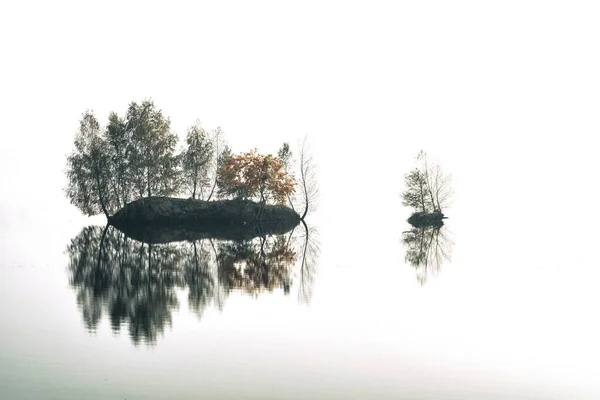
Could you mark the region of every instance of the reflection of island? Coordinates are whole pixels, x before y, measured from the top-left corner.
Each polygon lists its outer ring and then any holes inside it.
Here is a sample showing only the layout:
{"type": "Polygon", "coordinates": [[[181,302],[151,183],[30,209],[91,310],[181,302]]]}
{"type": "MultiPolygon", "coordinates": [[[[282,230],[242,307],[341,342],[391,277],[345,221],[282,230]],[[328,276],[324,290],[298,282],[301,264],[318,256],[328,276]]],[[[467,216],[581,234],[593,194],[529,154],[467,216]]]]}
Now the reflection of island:
{"type": "MultiPolygon", "coordinates": [[[[179,304],[177,293],[178,289],[187,289],[189,308],[199,316],[212,304],[221,310],[227,297],[232,290],[239,290],[257,296],[260,292],[280,289],[287,294],[291,291],[294,276],[299,276],[299,292],[303,301],[307,300],[313,278],[314,262],[317,252],[314,240],[309,240],[308,229],[304,224],[306,235],[296,234],[300,229],[284,234],[262,236],[234,241],[206,239],[172,243],[145,243],[130,238],[112,226],[103,228],[96,226],[85,227],[68,245],[70,281],[77,294],[77,300],[87,329],[95,331],[104,315],[108,315],[113,331],[118,333],[126,325],[132,341],[136,344],[143,342],[154,344],[172,320],[172,312],[179,304]]],[[[160,238],[169,237],[168,232],[161,231],[160,238]]]]}
{"type": "Polygon", "coordinates": [[[403,237],[402,241],[406,250],[405,260],[417,269],[417,278],[421,284],[425,283],[429,275],[438,273],[443,262],[450,260],[450,252],[452,243],[447,234],[444,224],[441,221],[432,225],[420,227],[413,227],[411,230],[403,232],[403,237]]]}

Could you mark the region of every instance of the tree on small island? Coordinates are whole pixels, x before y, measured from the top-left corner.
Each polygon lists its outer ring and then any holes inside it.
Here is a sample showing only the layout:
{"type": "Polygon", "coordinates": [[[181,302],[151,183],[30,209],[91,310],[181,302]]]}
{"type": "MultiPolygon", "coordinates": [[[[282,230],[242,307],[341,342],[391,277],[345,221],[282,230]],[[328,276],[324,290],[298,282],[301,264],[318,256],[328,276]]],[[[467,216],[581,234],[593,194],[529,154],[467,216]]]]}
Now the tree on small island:
{"type": "Polygon", "coordinates": [[[428,164],[427,155],[424,151],[420,151],[416,158],[418,166],[405,175],[405,186],[406,188],[402,194],[403,205],[414,208],[415,212],[409,217],[409,222],[414,225],[435,224],[439,224],[444,217],[442,210],[448,205],[452,192],[450,182],[450,176],[443,173],[439,164],[428,164]]]}

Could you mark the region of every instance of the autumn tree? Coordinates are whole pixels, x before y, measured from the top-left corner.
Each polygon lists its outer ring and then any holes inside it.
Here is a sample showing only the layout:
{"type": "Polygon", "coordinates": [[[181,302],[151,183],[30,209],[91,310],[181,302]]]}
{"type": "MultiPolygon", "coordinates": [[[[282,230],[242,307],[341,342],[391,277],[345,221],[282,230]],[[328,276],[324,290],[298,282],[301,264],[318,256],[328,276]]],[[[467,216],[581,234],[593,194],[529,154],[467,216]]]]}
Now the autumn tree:
{"type": "Polygon", "coordinates": [[[210,176],[214,151],[213,144],[209,135],[201,126],[197,121],[193,126],[188,129],[186,140],[186,146],[182,153],[183,184],[191,193],[191,197],[195,199],[197,195],[201,199],[209,195],[208,191],[210,190],[211,182],[210,176]]]}
{"type": "Polygon", "coordinates": [[[99,122],[91,111],[87,111],[83,115],[78,133],[74,141],[75,150],[67,158],[67,172],[68,184],[65,191],[69,201],[87,215],[92,215],[103,213],[108,217],[112,203],[111,186],[109,175],[111,161],[107,144],[102,135],[99,122]]]}
{"type": "Polygon", "coordinates": [[[257,199],[262,202],[272,201],[277,204],[284,204],[288,196],[295,191],[295,183],[294,178],[288,175],[281,160],[271,155],[262,155],[253,150],[250,152],[229,156],[217,173],[220,184],[219,190],[222,195],[245,199],[257,199]]]}

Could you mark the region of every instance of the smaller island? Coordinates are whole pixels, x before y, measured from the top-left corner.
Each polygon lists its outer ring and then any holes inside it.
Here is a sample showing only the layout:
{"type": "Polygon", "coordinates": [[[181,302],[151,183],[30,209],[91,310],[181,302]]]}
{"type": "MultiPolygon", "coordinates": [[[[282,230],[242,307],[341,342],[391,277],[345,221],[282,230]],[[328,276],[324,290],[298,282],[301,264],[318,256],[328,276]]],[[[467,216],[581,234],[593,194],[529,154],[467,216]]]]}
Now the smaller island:
{"type": "Polygon", "coordinates": [[[407,220],[413,227],[421,228],[419,227],[435,227],[443,225],[443,220],[447,218],[443,213],[438,211],[432,212],[422,212],[418,211],[413,213],[407,220]]]}
{"type": "Polygon", "coordinates": [[[447,218],[442,211],[449,201],[450,197],[452,193],[450,185],[450,176],[444,174],[438,164],[428,164],[427,155],[424,151],[420,151],[416,158],[418,166],[405,175],[405,189],[402,194],[403,204],[416,209],[407,221],[415,228],[434,227],[440,227],[444,224],[443,220],[447,218]]]}

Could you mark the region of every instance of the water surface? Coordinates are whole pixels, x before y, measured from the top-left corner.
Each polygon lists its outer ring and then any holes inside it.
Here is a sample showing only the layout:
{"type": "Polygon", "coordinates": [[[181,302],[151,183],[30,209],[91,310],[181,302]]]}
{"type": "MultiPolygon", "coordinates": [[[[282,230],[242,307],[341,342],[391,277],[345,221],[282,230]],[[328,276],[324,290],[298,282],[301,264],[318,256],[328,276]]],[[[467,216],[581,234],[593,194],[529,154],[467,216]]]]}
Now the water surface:
{"type": "MultiPolygon", "coordinates": [[[[2,242],[0,389],[6,398],[194,398],[200,395],[216,398],[484,398],[585,398],[599,392],[595,379],[598,331],[593,318],[599,300],[593,226],[596,218],[573,218],[573,212],[540,189],[527,195],[544,197],[546,203],[533,212],[525,199],[522,206],[493,184],[474,180],[468,163],[453,162],[444,167],[454,174],[456,197],[442,231],[444,256],[424,270],[411,264],[403,238],[411,231],[405,220],[411,212],[400,203],[401,171],[390,173],[390,189],[372,189],[373,207],[349,199],[346,193],[327,188],[328,164],[322,165],[322,192],[319,211],[309,218],[319,248],[309,286],[302,279],[298,256],[302,249],[302,230],[295,231],[289,266],[265,285],[239,276],[219,281],[212,244],[199,241],[196,256],[191,242],[149,246],[123,236],[111,227],[106,239],[109,248],[98,261],[98,246],[104,227],[102,217],[86,219],[64,204],[62,213],[49,213],[4,196],[2,242]]],[[[479,167],[493,169],[495,164],[483,164],[479,167]]],[[[66,201],[58,197],[51,199],[57,204],[66,201]]]]}
{"type": "MultiPolygon", "coordinates": [[[[600,399],[598,225],[598,120],[600,11],[594,2],[415,2],[319,4],[294,7],[254,2],[237,4],[191,2],[174,7],[150,3],[107,5],[16,2],[0,6],[2,62],[0,81],[0,399],[309,399],[600,399]],[[104,124],[110,111],[123,112],[129,102],[152,97],[181,138],[197,117],[209,131],[221,125],[234,152],[276,152],[284,140],[293,144],[307,133],[318,171],[320,194],[318,211],[306,219],[319,241],[311,284],[303,287],[299,257],[266,281],[230,274],[230,280],[219,280],[210,243],[201,243],[197,269],[191,243],[177,244],[165,253],[111,234],[111,250],[94,270],[94,253],[68,252],[73,243],[96,242],[105,224],[104,217],[85,218],[64,198],[64,168],[82,112],[91,108],[104,124]],[[417,151],[424,150],[452,176],[455,195],[442,231],[426,233],[441,245],[427,269],[415,267],[406,238],[410,211],[401,205],[403,175],[413,167],[417,151]]],[[[302,238],[296,237],[292,249],[298,256],[302,238]]]]}

